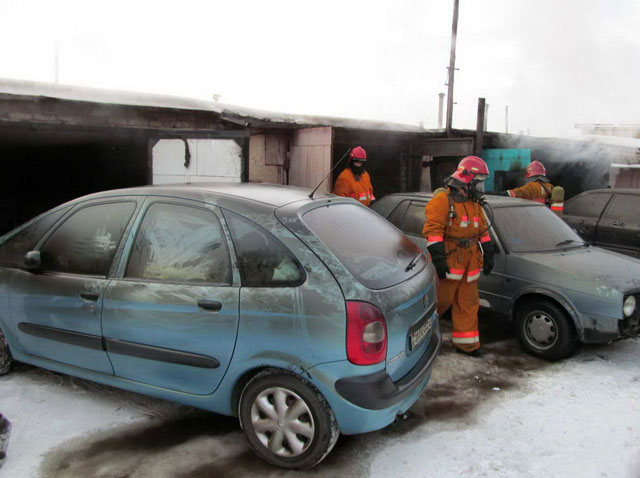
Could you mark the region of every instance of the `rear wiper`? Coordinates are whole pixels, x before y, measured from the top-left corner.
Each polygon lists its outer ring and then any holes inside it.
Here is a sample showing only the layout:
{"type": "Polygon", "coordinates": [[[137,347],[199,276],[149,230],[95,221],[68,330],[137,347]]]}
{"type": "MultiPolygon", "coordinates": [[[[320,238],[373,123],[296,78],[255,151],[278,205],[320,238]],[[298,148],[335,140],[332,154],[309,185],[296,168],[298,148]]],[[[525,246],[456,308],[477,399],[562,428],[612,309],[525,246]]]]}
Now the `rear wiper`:
{"type": "Polygon", "coordinates": [[[586,246],[589,246],[589,244],[583,241],[580,241],[572,239],[567,239],[562,241],[561,241],[554,245],[557,246],[555,247],[566,245],[574,242],[576,243],[580,243],[586,246]]]}
{"type": "Polygon", "coordinates": [[[407,272],[411,270],[416,266],[417,262],[417,261],[423,253],[421,252],[413,258],[409,263],[405,269],[405,272],[407,272]]]}

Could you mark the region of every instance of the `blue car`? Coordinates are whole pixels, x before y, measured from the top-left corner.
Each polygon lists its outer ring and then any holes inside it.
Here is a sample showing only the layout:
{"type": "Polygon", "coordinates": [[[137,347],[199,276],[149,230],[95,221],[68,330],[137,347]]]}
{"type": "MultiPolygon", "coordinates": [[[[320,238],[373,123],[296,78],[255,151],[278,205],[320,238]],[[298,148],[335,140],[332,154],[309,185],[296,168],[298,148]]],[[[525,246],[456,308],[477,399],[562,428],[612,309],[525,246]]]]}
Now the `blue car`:
{"type": "Polygon", "coordinates": [[[83,197],[51,210],[0,238],[0,375],[8,372],[13,360],[227,415],[237,415],[251,448],[263,459],[281,467],[301,469],[316,465],[330,452],[340,433],[353,434],[384,428],[414,403],[426,387],[442,339],[435,304],[435,279],[427,258],[403,233],[378,215],[351,199],[328,196],[310,199],[308,190],[274,185],[244,184],[191,184],[109,191],[83,197]]]}

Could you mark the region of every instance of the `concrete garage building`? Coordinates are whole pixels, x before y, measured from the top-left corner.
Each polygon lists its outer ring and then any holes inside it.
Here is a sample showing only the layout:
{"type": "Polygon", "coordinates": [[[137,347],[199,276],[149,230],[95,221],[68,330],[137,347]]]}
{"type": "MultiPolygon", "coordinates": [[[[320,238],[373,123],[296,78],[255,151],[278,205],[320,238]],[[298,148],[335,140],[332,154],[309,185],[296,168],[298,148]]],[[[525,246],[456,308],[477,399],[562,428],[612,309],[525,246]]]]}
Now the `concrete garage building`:
{"type": "MultiPolygon", "coordinates": [[[[0,79],[0,234],[53,206],[78,196],[107,189],[176,182],[219,181],[250,181],[316,187],[347,149],[359,144],[366,148],[371,159],[368,165],[378,197],[392,192],[429,187],[432,177],[423,173],[435,154],[454,159],[473,151],[473,138],[443,138],[443,131],[427,131],[417,126],[337,118],[288,115],[247,109],[208,101],[150,94],[103,90],[15,80],[0,79]]],[[[342,168],[341,164],[320,188],[326,191],[331,190],[333,180],[342,168]]]]}
{"type": "MultiPolygon", "coordinates": [[[[470,130],[453,130],[448,137],[444,130],[426,130],[418,126],[363,120],[267,112],[202,100],[150,94],[104,90],[16,80],[0,79],[0,234],[58,204],[81,195],[108,189],[177,182],[246,181],[294,185],[314,188],[328,175],[320,190],[330,191],[334,180],[347,162],[330,171],[349,148],[359,144],[367,150],[370,160],[367,165],[378,199],[392,192],[436,189],[453,172],[460,158],[470,154],[481,155],[484,147],[500,160],[512,152],[530,150],[525,157],[545,162],[554,184],[565,185],[569,197],[585,189],[604,187],[609,183],[609,164],[637,162],[637,150],[599,144],[597,148],[584,142],[522,136],[470,130]]],[[[524,176],[524,169],[514,172],[510,167],[502,176],[502,187],[514,187],[524,176]]]]}

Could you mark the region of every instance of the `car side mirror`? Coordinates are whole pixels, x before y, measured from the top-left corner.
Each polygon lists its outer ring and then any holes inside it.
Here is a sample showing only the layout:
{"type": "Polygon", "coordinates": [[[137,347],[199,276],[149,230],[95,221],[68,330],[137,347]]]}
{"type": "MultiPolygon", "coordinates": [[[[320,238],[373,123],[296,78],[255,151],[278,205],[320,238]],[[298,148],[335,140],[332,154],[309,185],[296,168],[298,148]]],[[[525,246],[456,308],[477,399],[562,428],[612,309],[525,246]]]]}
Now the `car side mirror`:
{"type": "Polygon", "coordinates": [[[25,254],[23,261],[23,269],[28,271],[34,273],[40,272],[42,267],[41,256],[40,251],[30,251],[25,254]]]}

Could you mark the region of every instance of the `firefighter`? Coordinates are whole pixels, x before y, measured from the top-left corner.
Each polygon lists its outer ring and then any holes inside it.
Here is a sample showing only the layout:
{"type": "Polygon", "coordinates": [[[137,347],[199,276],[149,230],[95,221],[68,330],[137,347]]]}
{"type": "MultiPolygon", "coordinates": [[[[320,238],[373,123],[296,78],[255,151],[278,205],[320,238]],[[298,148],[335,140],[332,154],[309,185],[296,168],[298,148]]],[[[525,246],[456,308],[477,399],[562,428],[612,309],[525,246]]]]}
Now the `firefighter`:
{"type": "Polygon", "coordinates": [[[446,188],[441,189],[427,204],[425,209],[426,221],[422,231],[427,240],[428,249],[439,278],[437,300],[437,311],[440,316],[451,307],[453,327],[452,342],[457,351],[475,357],[482,356],[478,325],[479,298],[477,281],[481,272],[488,276],[493,268],[494,248],[489,232],[482,205],[483,198],[476,188],[477,184],[487,178],[489,174],[488,166],[480,157],[468,156],[461,160],[456,171],[445,182],[446,188]]]}
{"type": "Polygon", "coordinates": [[[333,193],[340,196],[353,198],[357,200],[362,204],[366,206],[371,206],[375,201],[373,190],[369,174],[364,169],[364,165],[367,161],[367,155],[365,149],[358,145],[350,151],[348,167],[341,172],[335,182],[333,193]]]}
{"type": "Polygon", "coordinates": [[[493,192],[488,194],[500,195],[526,199],[533,200],[540,203],[549,205],[551,201],[551,194],[554,187],[546,176],[546,170],[543,164],[538,161],[532,161],[527,168],[525,180],[526,184],[521,187],[504,191],[493,192]]]}

